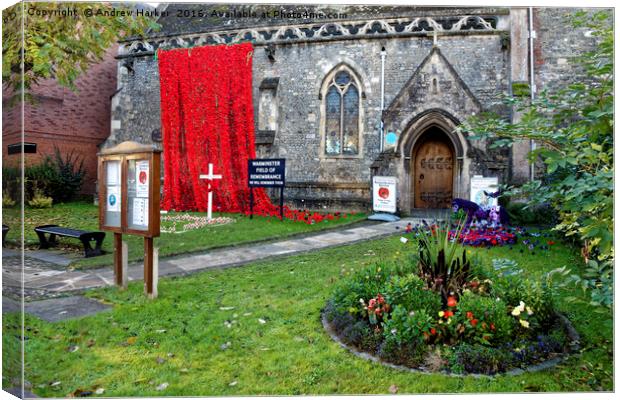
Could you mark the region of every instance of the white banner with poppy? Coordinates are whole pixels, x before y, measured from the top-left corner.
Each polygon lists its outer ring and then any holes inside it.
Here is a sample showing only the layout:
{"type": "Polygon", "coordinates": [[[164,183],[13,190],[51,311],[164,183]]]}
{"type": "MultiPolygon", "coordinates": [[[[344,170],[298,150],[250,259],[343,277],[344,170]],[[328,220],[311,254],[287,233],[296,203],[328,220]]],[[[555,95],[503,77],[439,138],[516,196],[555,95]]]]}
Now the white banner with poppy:
{"type": "Polygon", "coordinates": [[[391,177],[375,176],[373,179],[373,211],[378,212],[382,212],[395,213],[397,209],[396,204],[396,191],[397,181],[396,177],[391,177]]]}

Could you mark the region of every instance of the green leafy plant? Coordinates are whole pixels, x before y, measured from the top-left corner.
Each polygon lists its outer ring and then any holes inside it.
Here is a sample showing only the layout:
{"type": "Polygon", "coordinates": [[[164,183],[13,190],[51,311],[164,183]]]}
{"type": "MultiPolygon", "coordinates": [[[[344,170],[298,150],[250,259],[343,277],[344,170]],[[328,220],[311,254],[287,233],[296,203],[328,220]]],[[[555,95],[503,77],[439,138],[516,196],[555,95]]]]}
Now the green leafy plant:
{"type": "Polygon", "coordinates": [[[442,305],[441,296],[434,291],[427,288],[425,282],[415,274],[411,273],[403,276],[392,276],[384,290],[386,299],[389,304],[397,304],[401,305],[407,310],[411,311],[424,310],[428,311],[431,315],[435,314],[440,310],[442,305]]]}
{"type": "Polygon", "coordinates": [[[476,343],[488,345],[493,344],[497,345],[507,340],[511,335],[515,326],[514,322],[507,313],[507,305],[500,299],[476,295],[467,291],[460,298],[455,315],[455,329],[457,336],[470,343],[476,343]]]}
{"type": "Polygon", "coordinates": [[[465,247],[456,240],[460,235],[465,225],[465,219],[460,219],[457,223],[454,232],[455,238],[450,239],[450,232],[451,224],[449,220],[441,225],[434,225],[421,232],[419,244],[419,259],[420,275],[427,283],[429,287],[440,293],[446,303],[450,293],[460,293],[469,276],[470,270],[470,264],[467,259],[465,247]]]}
{"type": "Polygon", "coordinates": [[[39,209],[50,208],[52,207],[52,203],[53,201],[51,197],[46,197],[43,193],[43,192],[38,189],[36,189],[33,197],[28,203],[29,206],[33,208],[39,209]]]}
{"type": "Polygon", "coordinates": [[[158,29],[159,25],[154,22],[154,18],[128,13],[130,7],[126,4],[98,3],[94,9],[93,4],[85,3],[44,2],[36,3],[32,2],[23,7],[21,2],[2,11],[3,21],[2,34],[3,40],[2,81],[17,93],[24,89],[28,90],[42,79],[53,78],[61,85],[75,89],[75,80],[93,64],[101,61],[108,50],[120,39],[135,35],[142,36],[150,29],[158,29]],[[75,10],[76,16],[63,15],[68,9],[75,10]],[[112,11],[118,11],[111,15],[103,15],[112,11]],[[22,23],[26,19],[24,26],[22,39],[22,23]]]}
{"type": "Polygon", "coordinates": [[[424,339],[432,337],[432,331],[434,320],[425,310],[409,311],[398,304],[394,309],[389,320],[383,323],[384,333],[385,338],[391,338],[401,345],[405,343],[417,345],[423,343],[424,339]]]}
{"type": "Polygon", "coordinates": [[[10,208],[14,206],[15,206],[16,202],[12,199],[7,190],[4,190],[2,194],[2,202],[3,208],[10,208]]]}
{"type": "Polygon", "coordinates": [[[614,47],[612,16],[607,10],[592,13],[578,12],[572,17],[574,27],[588,29],[597,41],[595,50],[576,57],[576,70],[583,71],[584,77],[553,91],[542,91],[533,102],[526,98],[506,97],[506,104],[523,114],[521,120],[513,123],[498,115],[484,114],[468,118],[457,130],[469,135],[471,140],[487,139],[493,142],[495,147],[509,146],[520,140],[534,140],[538,145],[536,150],[530,153],[529,158],[532,163],[540,160],[547,167],[545,175],[519,187],[512,188],[509,192],[528,199],[531,205],[548,204],[557,212],[559,220],[554,228],[568,237],[578,237],[592,256],[600,261],[613,258],[613,148],[614,108],[613,51],[614,47]]]}

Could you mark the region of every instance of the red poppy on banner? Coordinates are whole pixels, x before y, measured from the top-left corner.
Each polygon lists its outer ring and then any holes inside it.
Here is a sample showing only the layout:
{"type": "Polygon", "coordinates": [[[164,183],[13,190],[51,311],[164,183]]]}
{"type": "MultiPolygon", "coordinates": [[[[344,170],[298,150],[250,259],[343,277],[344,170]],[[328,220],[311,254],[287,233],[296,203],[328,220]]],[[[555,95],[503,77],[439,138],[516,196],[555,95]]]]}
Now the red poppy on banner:
{"type": "MultiPolygon", "coordinates": [[[[162,208],[166,210],[189,211],[206,211],[209,186],[209,181],[200,179],[198,175],[206,173],[209,163],[213,163],[215,174],[222,174],[222,179],[211,183],[213,191],[214,211],[235,212],[249,212],[248,159],[255,158],[254,120],[252,94],[252,61],[253,49],[250,43],[245,44],[197,47],[189,49],[158,50],[160,81],[162,131],[163,135],[164,183],[162,208]]],[[[277,210],[262,188],[254,189],[255,213],[273,215],[277,210]]]]}

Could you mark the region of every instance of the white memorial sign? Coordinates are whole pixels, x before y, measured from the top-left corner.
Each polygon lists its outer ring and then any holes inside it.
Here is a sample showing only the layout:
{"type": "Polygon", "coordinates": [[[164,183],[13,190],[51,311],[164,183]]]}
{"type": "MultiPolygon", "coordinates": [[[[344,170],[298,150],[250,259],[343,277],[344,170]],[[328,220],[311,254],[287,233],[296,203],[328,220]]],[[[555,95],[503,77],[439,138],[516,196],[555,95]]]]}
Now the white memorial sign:
{"type": "Polygon", "coordinates": [[[148,198],[149,192],[149,161],[137,161],[135,170],[136,176],[136,197],[148,198]]]}
{"type": "Polygon", "coordinates": [[[498,205],[498,199],[486,195],[485,192],[490,193],[494,193],[498,191],[498,177],[484,177],[480,175],[476,175],[471,178],[470,189],[470,200],[476,203],[480,206],[485,209],[498,205]]]}
{"type": "Polygon", "coordinates": [[[396,193],[397,179],[394,177],[389,177],[375,176],[373,179],[373,210],[377,212],[382,212],[395,213],[397,209],[396,204],[396,193]]]}

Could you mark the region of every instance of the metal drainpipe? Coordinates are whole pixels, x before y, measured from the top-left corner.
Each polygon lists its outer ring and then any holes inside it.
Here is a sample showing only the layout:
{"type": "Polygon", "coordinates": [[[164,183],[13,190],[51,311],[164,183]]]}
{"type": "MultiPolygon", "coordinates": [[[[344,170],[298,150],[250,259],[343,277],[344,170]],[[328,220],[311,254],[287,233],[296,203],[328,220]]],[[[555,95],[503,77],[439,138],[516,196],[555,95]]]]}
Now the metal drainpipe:
{"type": "MultiPolygon", "coordinates": [[[[534,40],[536,37],[536,33],[533,28],[533,7],[529,7],[529,37],[530,79],[530,88],[531,102],[533,102],[535,97],[536,87],[535,83],[534,64],[534,40]]],[[[535,162],[532,162],[530,170],[530,181],[533,181],[535,177],[535,162]]],[[[536,144],[534,140],[530,139],[530,151],[533,152],[536,148],[536,144]]]]}
{"type": "Polygon", "coordinates": [[[386,54],[385,47],[382,46],[380,56],[381,54],[381,103],[380,110],[381,108],[380,125],[380,150],[382,153],[384,146],[384,124],[383,119],[384,103],[385,81],[385,62],[386,54]]]}

